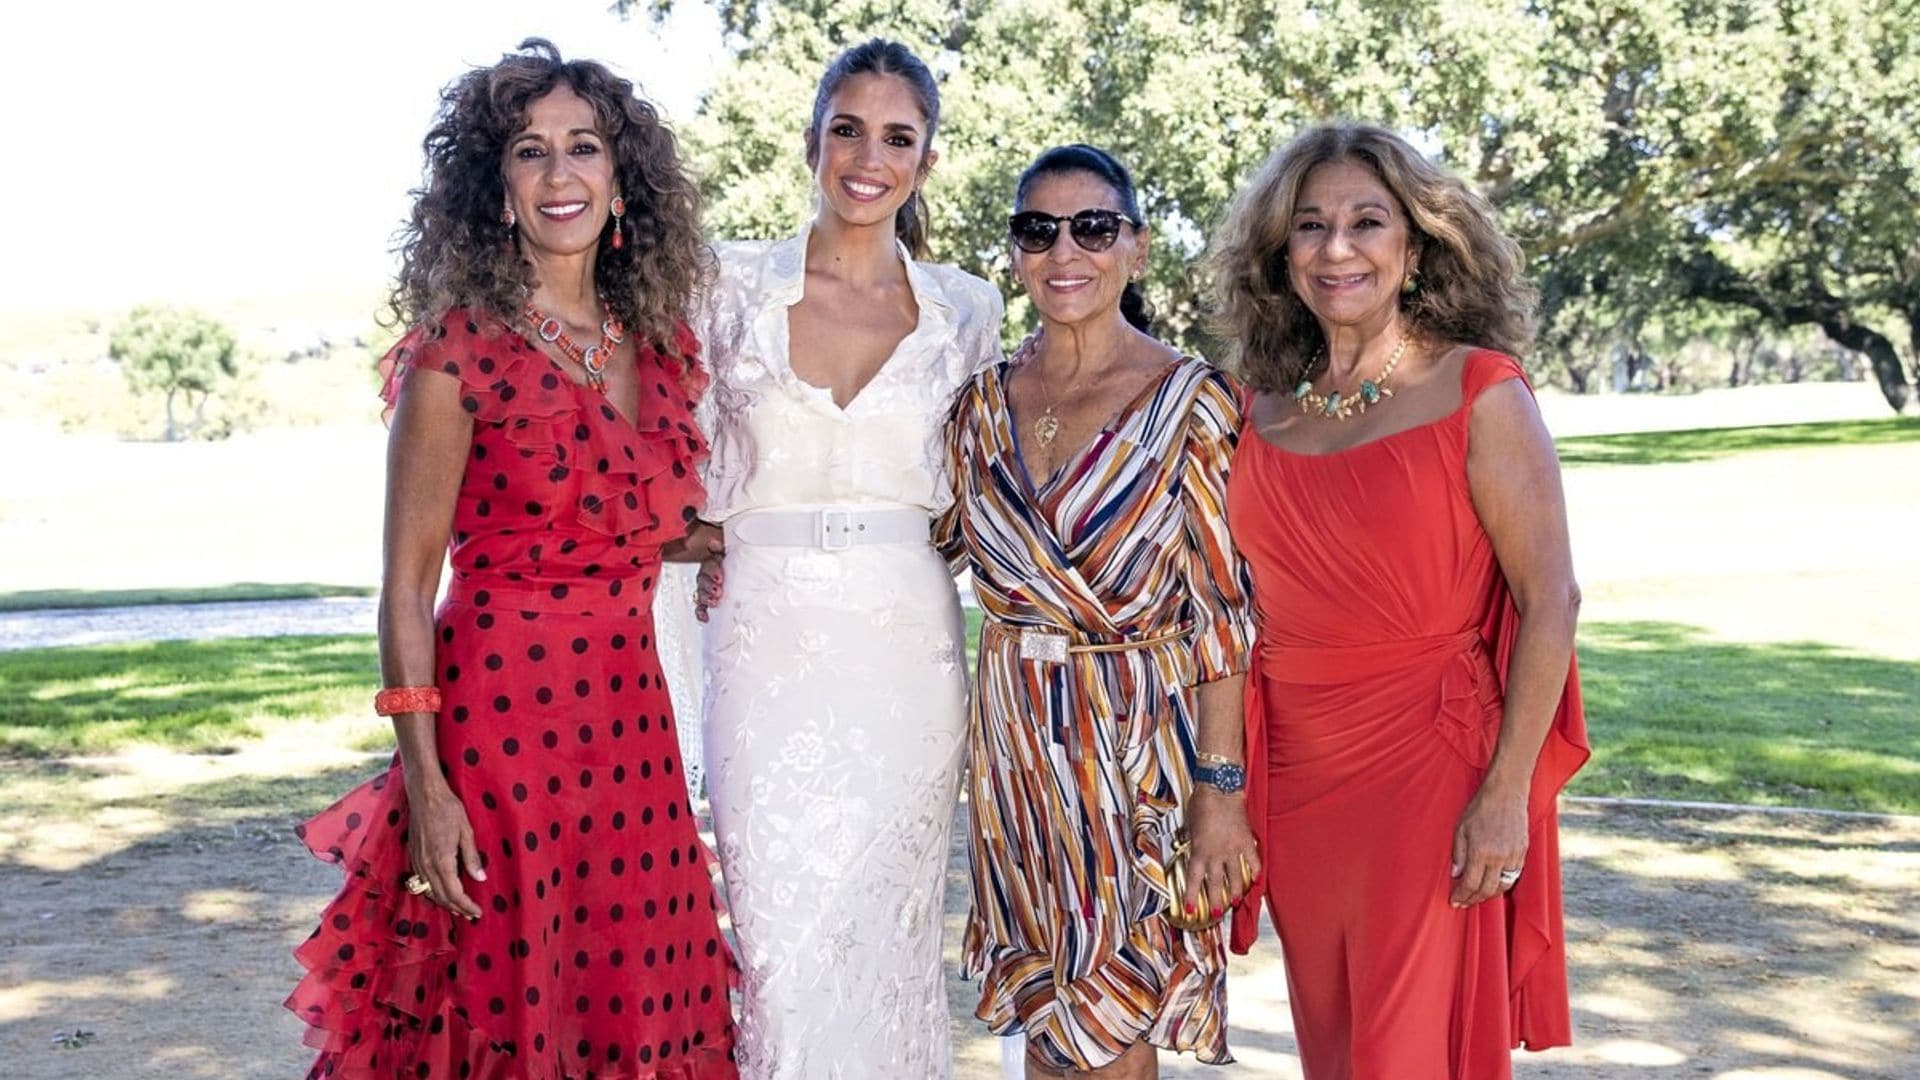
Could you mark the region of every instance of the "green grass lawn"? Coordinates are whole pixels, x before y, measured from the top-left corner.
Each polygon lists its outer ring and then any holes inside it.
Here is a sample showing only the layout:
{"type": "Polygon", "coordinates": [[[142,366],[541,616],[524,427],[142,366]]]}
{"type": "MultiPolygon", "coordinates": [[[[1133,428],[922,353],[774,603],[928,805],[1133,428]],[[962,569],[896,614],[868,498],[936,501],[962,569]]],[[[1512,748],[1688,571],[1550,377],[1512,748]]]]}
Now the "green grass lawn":
{"type": "Polygon", "coordinates": [[[91,608],[215,602],[276,600],[369,596],[378,591],[370,587],[311,583],[269,583],[244,582],[218,586],[140,589],[61,589],[0,592],[0,613],[65,608],[91,608]]]}
{"type": "Polygon", "coordinates": [[[318,720],[367,712],[379,670],[372,636],[314,636],[47,648],[0,653],[0,755],[33,756],[100,753],[142,742],[198,751],[228,748],[259,733],[264,724],[318,720]]]}
{"type": "Polygon", "coordinates": [[[1883,419],[1573,437],[1556,440],[1560,458],[1565,466],[1666,464],[1704,461],[1752,451],[1920,442],[1920,417],[1888,417],[1883,419]]]}
{"type": "MultiPolygon", "coordinates": [[[[1595,758],[1573,787],[1579,793],[1920,813],[1920,671],[1915,665],[1813,644],[1746,644],[1711,639],[1688,627],[1662,622],[1613,622],[1584,626],[1580,653],[1595,758]]],[[[271,724],[309,722],[364,712],[378,665],[371,637],[293,637],[50,649],[0,653],[0,754],[25,757],[111,751],[137,742],[213,751],[237,745],[271,724]]],[[[969,612],[970,639],[977,634],[978,612],[969,612]]]]}
{"type": "Polygon", "coordinates": [[[1594,758],[1572,786],[1574,793],[1920,813],[1920,665],[1813,643],[1742,643],[1711,638],[1690,627],[1667,622],[1590,623],[1581,630],[1580,659],[1594,758]]]}

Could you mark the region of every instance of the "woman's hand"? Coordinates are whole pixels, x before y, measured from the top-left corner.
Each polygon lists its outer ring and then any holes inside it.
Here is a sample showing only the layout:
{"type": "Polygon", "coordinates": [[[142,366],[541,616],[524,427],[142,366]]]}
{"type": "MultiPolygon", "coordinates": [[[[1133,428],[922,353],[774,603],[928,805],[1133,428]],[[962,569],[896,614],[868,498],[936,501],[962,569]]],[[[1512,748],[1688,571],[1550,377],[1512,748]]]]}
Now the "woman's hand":
{"type": "Polygon", "coordinates": [[[461,917],[476,921],[482,914],[479,905],[462,889],[460,871],[478,882],[486,879],[476,848],[473,832],[465,809],[444,779],[435,773],[420,783],[407,783],[410,814],[408,833],[409,854],[414,873],[427,880],[431,887],[425,898],[461,917]]]}
{"type": "Polygon", "coordinates": [[[1456,908],[1468,907],[1494,897],[1512,887],[1512,881],[1501,882],[1502,871],[1517,872],[1524,864],[1528,848],[1527,789],[1523,786],[1507,787],[1483,783],[1463,812],[1453,836],[1451,871],[1454,881],[1449,903],[1456,908]]]}
{"type": "Polygon", "coordinates": [[[710,608],[718,604],[724,595],[724,573],[722,556],[717,554],[702,559],[697,576],[695,618],[702,623],[708,622],[710,608]]]}
{"type": "Polygon", "coordinates": [[[662,560],[669,562],[697,562],[725,553],[724,527],[701,519],[695,519],[683,537],[667,543],[662,548],[662,560]]]}
{"type": "Polygon", "coordinates": [[[1204,912],[1219,920],[1251,887],[1260,874],[1259,850],[1247,819],[1244,795],[1227,795],[1203,784],[1195,784],[1187,810],[1187,827],[1191,845],[1187,876],[1188,893],[1179,899],[1188,914],[1204,912]]]}

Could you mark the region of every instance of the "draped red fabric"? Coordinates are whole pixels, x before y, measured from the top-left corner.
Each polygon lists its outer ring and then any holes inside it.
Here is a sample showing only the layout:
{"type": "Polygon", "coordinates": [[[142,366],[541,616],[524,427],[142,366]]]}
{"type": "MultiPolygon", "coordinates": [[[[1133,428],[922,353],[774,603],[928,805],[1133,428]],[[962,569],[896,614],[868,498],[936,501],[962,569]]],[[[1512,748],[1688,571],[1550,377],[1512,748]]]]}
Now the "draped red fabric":
{"type": "Polygon", "coordinates": [[[1557,795],[1589,755],[1576,670],[1571,667],[1529,793],[1530,845],[1522,876],[1506,895],[1463,911],[1449,905],[1451,834],[1493,756],[1519,618],[1509,589],[1471,502],[1465,467],[1472,402],[1489,386],[1524,375],[1510,356],[1479,350],[1465,360],[1460,408],[1437,420],[1329,455],[1293,455],[1245,431],[1230,475],[1229,514],[1236,543],[1251,565],[1261,632],[1247,693],[1248,812],[1263,852],[1263,879],[1233,913],[1231,947],[1244,954],[1255,942],[1264,900],[1284,942],[1297,1033],[1307,1076],[1493,1078],[1510,1076],[1509,1048],[1564,1045],[1571,1040],[1558,858],[1557,795]]]}

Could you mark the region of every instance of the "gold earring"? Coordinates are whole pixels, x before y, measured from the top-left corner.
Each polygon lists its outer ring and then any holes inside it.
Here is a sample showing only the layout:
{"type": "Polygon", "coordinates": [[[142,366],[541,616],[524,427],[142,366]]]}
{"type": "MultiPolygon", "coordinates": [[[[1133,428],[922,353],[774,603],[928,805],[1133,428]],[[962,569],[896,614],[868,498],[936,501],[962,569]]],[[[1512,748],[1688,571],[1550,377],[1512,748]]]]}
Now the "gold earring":
{"type": "Polygon", "coordinates": [[[1410,296],[1416,292],[1418,287],[1418,269],[1410,269],[1404,279],[1400,290],[1403,295],[1410,296]]]}

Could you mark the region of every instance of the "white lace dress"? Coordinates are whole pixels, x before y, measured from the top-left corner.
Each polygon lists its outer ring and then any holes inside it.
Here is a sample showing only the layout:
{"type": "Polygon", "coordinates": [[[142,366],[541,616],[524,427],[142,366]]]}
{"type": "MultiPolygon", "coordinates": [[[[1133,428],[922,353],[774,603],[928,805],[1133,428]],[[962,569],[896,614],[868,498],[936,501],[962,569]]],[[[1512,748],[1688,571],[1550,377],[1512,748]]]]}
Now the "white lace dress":
{"type": "MultiPolygon", "coordinates": [[[[930,545],[870,545],[835,551],[733,544],[726,556],[724,597],[705,628],[705,768],[717,842],[742,964],[745,995],[738,1047],[746,1080],[893,1080],[949,1077],[951,1058],[941,947],[944,878],[966,728],[963,624],[948,566],[930,545]]],[[[806,233],[781,242],[722,245],[720,278],[695,319],[713,379],[704,422],[712,442],[706,516],[719,522],[747,511],[831,506],[910,507],[934,516],[950,502],[942,431],[954,394],[976,369],[998,359],[999,294],[986,282],[948,267],[906,262],[919,322],[872,381],[844,409],[793,373],[788,360],[788,307],[803,295],[806,233]]]]}

